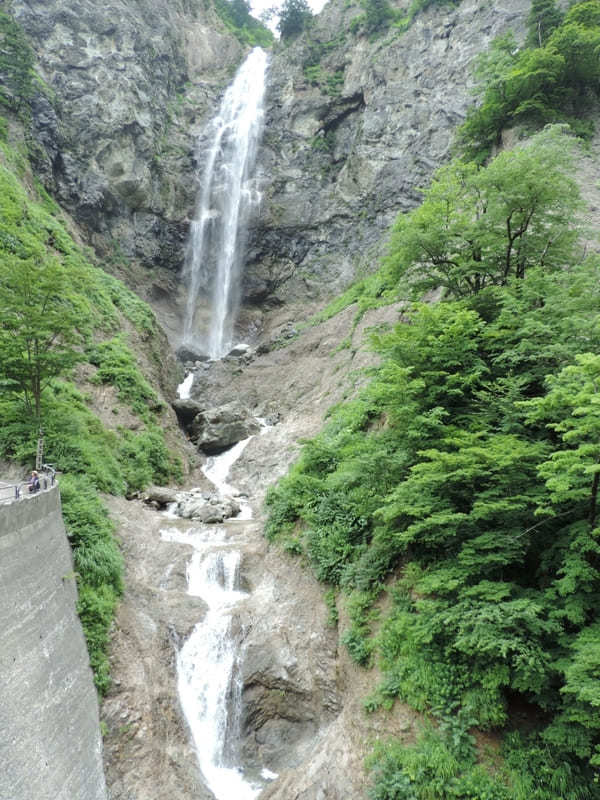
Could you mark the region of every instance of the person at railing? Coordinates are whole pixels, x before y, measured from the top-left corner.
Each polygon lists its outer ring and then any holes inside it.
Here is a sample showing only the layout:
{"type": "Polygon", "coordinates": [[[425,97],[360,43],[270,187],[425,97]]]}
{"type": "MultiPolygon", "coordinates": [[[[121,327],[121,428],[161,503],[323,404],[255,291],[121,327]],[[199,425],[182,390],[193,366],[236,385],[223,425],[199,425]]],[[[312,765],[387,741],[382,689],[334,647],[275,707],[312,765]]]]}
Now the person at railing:
{"type": "Polygon", "coordinates": [[[28,483],[28,490],[31,494],[40,491],[40,482],[38,473],[35,469],[31,473],[31,477],[28,483]]]}

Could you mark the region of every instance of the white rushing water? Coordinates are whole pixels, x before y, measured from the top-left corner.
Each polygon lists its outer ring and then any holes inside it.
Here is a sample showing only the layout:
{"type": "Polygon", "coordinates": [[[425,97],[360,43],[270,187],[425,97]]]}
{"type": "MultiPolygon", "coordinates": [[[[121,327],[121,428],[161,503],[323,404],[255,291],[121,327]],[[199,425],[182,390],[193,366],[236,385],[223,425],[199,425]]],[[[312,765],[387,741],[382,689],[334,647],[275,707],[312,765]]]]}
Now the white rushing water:
{"type": "Polygon", "coordinates": [[[239,714],[241,707],[241,686],[236,677],[236,648],[231,633],[231,609],[245,596],[238,588],[240,553],[233,550],[211,550],[207,552],[199,549],[195,551],[188,567],[188,592],[203,599],[209,606],[204,620],[196,626],[178,655],[178,690],[182,706],[192,733],[200,768],[208,786],[218,800],[253,800],[259,793],[261,788],[246,781],[241,771],[233,765],[236,740],[239,736],[239,714]]]}
{"type": "Polygon", "coordinates": [[[178,385],[177,391],[179,399],[189,399],[194,379],[194,374],[191,370],[186,376],[183,382],[178,385]]]}
{"type": "Polygon", "coordinates": [[[248,520],[252,518],[252,510],[248,501],[243,498],[238,496],[237,490],[226,481],[231,467],[240,456],[252,437],[250,437],[239,442],[221,455],[209,458],[206,464],[202,467],[202,471],[207,478],[214,484],[221,496],[225,496],[230,495],[236,498],[240,507],[240,512],[235,518],[239,520],[248,520]]]}
{"type": "MultiPolygon", "coordinates": [[[[160,531],[164,539],[189,544],[195,549],[187,568],[188,593],[203,598],[208,608],[206,615],[195,627],[177,656],[178,688],[181,704],[191,732],[201,770],[207,785],[217,800],[255,800],[265,783],[277,777],[275,773],[263,768],[260,781],[249,782],[236,765],[236,746],[240,736],[241,696],[242,685],[237,676],[239,655],[231,630],[234,608],[246,595],[239,587],[240,553],[227,542],[227,532],[224,527],[205,526],[188,529],[171,528],[160,531]]],[[[221,494],[236,494],[237,490],[227,482],[229,470],[253,437],[249,437],[221,455],[209,459],[203,471],[221,494]]],[[[246,502],[238,519],[242,518],[247,508],[249,519],[251,515],[250,505],[246,502]]]]}
{"type": "Polygon", "coordinates": [[[252,176],[258,145],[262,131],[264,114],[263,106],[268,55],[261,49],[256,47],[243,63],[225,94],[218,114],[212,121],[207,132],[199,141],[199,161],[205,164],[203,173],[199,178],[199,187],[194,218],[190,225],[185,271],[188,283],[188,292],[182,344],[204,351],[213,358],[221,358],[232,346],[233,329],[239,300],[241,272],[246,232],[250,213],[260,203],[260,195],[252,176]],[[208,320],[198,319],[198,301],[201,293],[210,297],[210,316],[208,320]]]}

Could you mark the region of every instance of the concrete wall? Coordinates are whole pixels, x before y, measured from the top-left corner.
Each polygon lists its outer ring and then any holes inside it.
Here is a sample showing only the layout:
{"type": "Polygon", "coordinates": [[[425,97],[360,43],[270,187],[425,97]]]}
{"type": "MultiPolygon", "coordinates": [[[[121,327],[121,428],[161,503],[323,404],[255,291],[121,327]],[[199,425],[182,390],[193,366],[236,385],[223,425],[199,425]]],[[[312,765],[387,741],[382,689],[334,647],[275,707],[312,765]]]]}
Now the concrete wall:
{"type": "Polygon", "coordinates": [[[62,518],[59,489],[55,488],[0,507],[0,800],[106,800],[97,700],[82,629],[75,610],[76,590],[71,553],[62,518]]]}

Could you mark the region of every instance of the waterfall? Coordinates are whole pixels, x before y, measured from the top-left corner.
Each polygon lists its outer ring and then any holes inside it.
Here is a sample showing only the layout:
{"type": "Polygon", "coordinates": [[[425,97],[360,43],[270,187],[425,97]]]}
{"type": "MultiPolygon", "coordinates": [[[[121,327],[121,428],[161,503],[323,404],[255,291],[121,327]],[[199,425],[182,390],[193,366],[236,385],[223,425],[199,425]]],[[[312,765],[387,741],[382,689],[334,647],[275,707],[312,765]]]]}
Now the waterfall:
{"type": "Polygon", "coordinates": [[[199,161],[206,165],[200,178],[194,218],[191,223],[184,270],[188,291],[183,334],[183,346],[206,351],[212,358],[219,358],[226,354],[233,344],[233,331],[239,300],[244,247],[250,213],[260,203],[260,195],[252,176],[264,115],[263,105],[267,62],[267,55],[261,48],[254,48],[238,71],[233,82],[225,93],[219,111],[198,143],[199,161]],[[198,301],[201,294],[210,298],[210,313],[207,321],[198,310],[198,301]]]}
{"type": "Polygon", "coordinates": [[[233,766],[236,742],[239,737],[239,710],[241,706],[241,686],[236,677],[236,649],[230,632],[231,620],[231,609],[244,595],[238,587],[240,553],[232,550],[195,551],[188,567],[188,592],[205,600],[209,608],[203,621],[197,625],[178,655],[178,687],[181,703],[187,718],[195,745],[200,767],[208,786],[218,800],[254,800],[262,787],[252,785],[245,780],[242,773],[233,766]]]}
{"type": "MultiPolygon", "coordinates": [[[[227,528],[223,526],[199,526],[183,530],[179,528],[161,529],[162,539],[192,545],[193,552],[187,568],[188,594],[202,598],[208,607],[204,619],[195,626],[177,656],[178,690],[181,704],[191,732],[201,772],[216,800],[255,800],[266,783],[278,777],[265,767],[250,780],[241,768],[239,748],[242,705],[242,686],[239,673],[241,655],[231,626],[236,607],[247,595],[239,586],[240,554],[232,545],[227,528]]],[[[250,441],[251,437],[210,460],[202,471],[221,494],[237,494],[236,488],[227,483],[230,468],[250,441]]],[[[243,525],[242,519],[251,518],[251,506],[246,502],[234,525],[243,525]]]]}
{"type": "Polygon", "coordinates": [[[191,370],[185,377],[184,381],[178,385],[177,391],[179,399],[189,399],[194,379],[194,374],[191,370]]]}

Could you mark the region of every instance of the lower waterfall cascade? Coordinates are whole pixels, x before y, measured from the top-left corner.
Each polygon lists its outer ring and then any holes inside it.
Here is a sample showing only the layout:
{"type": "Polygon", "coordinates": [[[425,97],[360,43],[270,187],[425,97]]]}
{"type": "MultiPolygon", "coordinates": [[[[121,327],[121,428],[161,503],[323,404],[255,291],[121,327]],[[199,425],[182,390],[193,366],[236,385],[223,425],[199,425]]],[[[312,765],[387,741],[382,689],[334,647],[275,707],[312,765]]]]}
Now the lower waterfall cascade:
{"type": "MultiPolygon", "coordinates": [[[[260,800],[294,800],[300,793],[306,800],[364,798],[366,740],[386,734],[390,722],[376,714],[363,718],[364,693],[372,691],[371,676],[359,673],[339,644],[339,629],[330,622],[331,607],[324,602],[322,587],[300,559],[269,542],[264,534],[263,501],[268,488],[287,469],[296,452],[298,436],[314,432],[327,407],[343,393],[336,367],[349,357],[344,349],[329,356],[328,342],[341,340],[341,321],[335,317],[322,328],[309,328],[302,354],[294,346],[277,353],[277,358],[257,356],[238,374],[237,362],[229,359],[194,368],[190,408],[212,408],[237,398],[254,421],[255,436],[206,461],[202,476],[190,476],[184,490],[174,487],[162,493],[178,503],[166,516],[160,502],[133,503],[121,497],[110,501],[127,557],[127,591],[113,639],[115,689],[104,702],[104,718],[110,731],[104,742],[107,778],[115,800],[164,796],[174,800],[215,800],[215,792],[234,800],[244,791],[260,800]],[[199,759],[216,750],[203,732],[196,742],[191,731],[199,712],[191,709],[185,717],[179,672],[185,644],[211,619],[217,602],[235,648],[231,675],[227,680],[226,722],[220,752],[202,768],[199,759]],[[200,522],[207,508],[228,505],[227,500],[243,511],[220,522],[200,522]],[[218,585],[205,589],[188,581],[197,564],[207,584],[212,570],[218,585]],[[229,552],[241,554],[234,584],[226,584],[225,571],[233,572],[229,552]],[[233,695],[241,688],[241,713],[232,708],[233,695]],[[221,554],[222,567],[207,561],[209,552],[221,554]],[[247,786],[238,791],[227,782],[241,779],[247,786]],[[221,380],[225,371],[234,373],[235,383],[221,380]],[[179,513],[190,508],[195,499],[198,515],[179,513]],[[235,771],[233,776],[216,770],[221,767],[235,771]]],[[[364,325],[392,316],[384,309],[370,315],[364,325]]],[[[353,365],[370,363],[366,348],[353,360],[353,365]]],[[[412,725],[405,710],[399,710],[401,727],[412,725]]],[[[200,664],[195,671],[202,676],[210,671],[200,664]]],[[[204,698],[191,698],[201,706],[204,698]]]]}
{"type": "MultiPolygon", "coordinates": [[[[249,780],[237,764],[240,729],[242,685],[239,677],[240,653],[231,630],[236,606],[248,596],[240,587],[240,570],[241,554],[229,540],[225,526],[203,525],[185,530],[164,528],[161,532],[162,539],[192,545],[193,552],[187,567],[188,594],[202,599],[208,605],[204,619],[196,625],[177,654],[177,685],[181,707],[187,721],[203,778],[216,800],[254,800],[267,782],[276,778],[277,774],[265,768],[249,780]]],[[[222,496],[237,494],[235,488],[227,483],[229,470],[248,444],[250,437],[221,454],[209,459],[202,471],[222,496]]],[[[241,498],[241,511],[234,522],[252,519],[251,505],[241,498]]]]}

